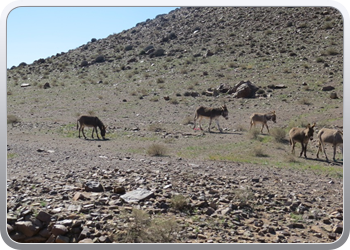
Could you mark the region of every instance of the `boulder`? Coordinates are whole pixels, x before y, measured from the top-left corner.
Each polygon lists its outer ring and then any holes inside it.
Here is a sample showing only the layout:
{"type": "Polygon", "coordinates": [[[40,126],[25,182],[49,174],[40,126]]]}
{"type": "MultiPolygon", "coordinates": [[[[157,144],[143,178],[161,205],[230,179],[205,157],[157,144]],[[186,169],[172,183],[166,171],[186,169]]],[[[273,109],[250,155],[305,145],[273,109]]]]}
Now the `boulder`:
{"type": "Polygon", "coordinates": [[[240,83],[236,84],[232,90],[233,92],[233,97],[238,98],[250,98],[255,96],[255,92],[256,92],[258,88],[253,84],[249,81],[241,81],[240,83]]]}

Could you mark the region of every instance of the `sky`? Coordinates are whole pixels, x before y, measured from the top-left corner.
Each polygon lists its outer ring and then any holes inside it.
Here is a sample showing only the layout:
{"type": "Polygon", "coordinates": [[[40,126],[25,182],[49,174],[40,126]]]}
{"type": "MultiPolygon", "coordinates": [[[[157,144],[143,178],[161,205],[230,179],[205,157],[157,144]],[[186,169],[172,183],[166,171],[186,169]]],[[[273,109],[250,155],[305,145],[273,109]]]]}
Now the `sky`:
{"type": "Polygon", "coordinates": [[[23,62],[30,64],[34,61],[41,58],[47,58],[58,53],[65,52],[78,47],[89,42],[92,38],[101,39],[131,28],[140,22],[155,18],[158,14],[166,14],[177,7],[18,7],[11,11],[7,18],[7,68],[18,65],[23,62]]]}

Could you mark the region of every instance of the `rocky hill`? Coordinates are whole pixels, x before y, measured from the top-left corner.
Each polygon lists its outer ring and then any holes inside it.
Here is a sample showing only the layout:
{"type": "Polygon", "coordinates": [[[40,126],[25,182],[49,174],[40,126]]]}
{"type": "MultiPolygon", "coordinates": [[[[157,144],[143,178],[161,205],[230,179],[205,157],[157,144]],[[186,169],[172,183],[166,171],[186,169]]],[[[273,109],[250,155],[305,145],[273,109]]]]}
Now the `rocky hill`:
{"type": "MultiPolygon", "coordinates": [[[[326,243],[335,241],[341,237],[343,225],[343,164],[341,151],[337,149],[336,162],[327,162],[322,152],[317,159],[318,142],[315,134],[323,127],[343,129],[343,20],[340,12],[332,8],[310,7],[265,7],[261,8],[227,7],[197,7],[193,8],[181,8],[138,24],[133,28],[98,40],[94,39],[72,50],[37,60],[31,64],[22,63],[7,70],[7,138],[7,192],[7,229],[12,240],[25,243],[36,242],[201,242],[205,243],[292,242],[326,243]],[[204,131],[193,130],[194,111],[200,105],[218,107],[224,104],[228,107],[229,120],[218,119],[224,132],[220,134],[214,122],[211,134],[207,132],[208,121],[203,121],[204,131]],[[300,144],[292,155],[287,132],[293,127],[304,127],[309,123],[316,123],[314,139],[308,143],[307,158],[299,157],[300,144]],[[97,115],[107,127],[106,140],[92,139],[90,128],[86,128],[87,139],[78,138],[77,119],[82,114],[97,115]],[[277,123],[269,122],[270,131],[250,128],[249,118],[252,113],[276,111],[277,123]]],[[[330,145],[327,149],[328,157],[332,152],[330,145]]]]}

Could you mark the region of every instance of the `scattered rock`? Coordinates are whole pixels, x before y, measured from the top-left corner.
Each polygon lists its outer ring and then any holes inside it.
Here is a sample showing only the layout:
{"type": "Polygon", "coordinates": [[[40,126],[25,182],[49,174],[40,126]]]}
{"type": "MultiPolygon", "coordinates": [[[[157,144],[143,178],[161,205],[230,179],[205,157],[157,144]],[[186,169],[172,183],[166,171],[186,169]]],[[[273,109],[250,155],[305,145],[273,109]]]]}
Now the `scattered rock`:
{"type": "Polygon", "coordinates": [[[90,192],[103,192],[104,190],[104,189],[100,182],[93,181],[89,181],[85,183],[85,191],[90,192]]]}
{"type": "Polygon", "coordinates": [[[120,197],[123,200],[128,203],[132,203],[141,201],[151,197],[154,195],[153,192],[148,190],[139,188],[139,189],[128,192],[120,197]]]}
{"type": "Polygon", "coordinates": [[[322,91],[330,91],[336,89],[332,86],[324,86],[323,88],[322,86],[322,91]]]}

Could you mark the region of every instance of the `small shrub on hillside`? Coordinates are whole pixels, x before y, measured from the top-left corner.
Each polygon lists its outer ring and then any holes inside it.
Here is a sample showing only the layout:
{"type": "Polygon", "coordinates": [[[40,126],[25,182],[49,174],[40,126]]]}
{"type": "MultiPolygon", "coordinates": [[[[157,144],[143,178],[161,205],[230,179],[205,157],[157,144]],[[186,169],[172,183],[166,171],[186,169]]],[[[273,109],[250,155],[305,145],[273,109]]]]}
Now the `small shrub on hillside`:
{"type": "Polygon", "coordinates": [[[163,156],[167,153],[167,149],[164,145],[156,144],[152,144],[152,145],[148,147],[147,152],[148,155],[153,156],[163,156]]]}
{"type": "Polygon", "coordinates": [[[124,50],[127,51],[129,51],[133,49],[133,46],[132,45],[129,45],[125,46],[124,50]]]}
{"type": "Polygon", "coordinates": [[[20,120],[17,116],[13,115],[9,114],[11,115],[7,115],[7,124],[12,124],[19,123],[20,121],[20,120]]]}
{"type": "Polygon", "coordinates": [[[158,78],[157,81],[157,83],[164,83],[165,82],[163,78],[158,78]]]}
{"type": "Polygon", "coordinates": [[[190,116],[186,116],[188,117],[185,117],[182,123],[184,125],[194,124],[193,119],[194,118],[190,116]]]}
{"type": "Polygon", "coordinates": [[[273,137],[276,142],[284,142],[286,135],[286,131],[284,129],[280,128],[274,128],[270,130],[270,133],[272,137],[273,137]]]}
{"type": "Polygon", "coordinates": [[[253,152],[254,156],[259,157],[265,157],[269,156],[265,154],[264,151],[260,145],[258,146],[257,146],[253,148],[253,152]]]}
{"type": "Polygon", "coordinates": [[[95,115],[95,112],[93,110],[89,110],[87,113],[91,116],[95,115]]]}
{"type": "Polygon", "coordinates": [[[170,101],[171,104],[175,104],[175,105],[179,104],[179,102],[176,98],[172,98],[170,101]]]}
{"type": "Polygon", "coordinates": [[[97,63],[101,63],[105,61],[105,57],[101,55],[100,55],[96,57],[95,62],[97,63]]]}
{"type": "Polygon", "coordinates": [[[260,135],[260,130],[256,129],[257,128],[253,128],[249,130],[248,134],[248,138],[251,139],[258,139],[259,133],[260,135]]]}
{"type": "MultiPolygon", "coordinates": [[[[160,216],[153,218],[145,211],[137,209],[133,209],[131,217],[132,218],[127,225],[127,227],[124,231],[120,231],[115,235],[113,236],[113,240],[117,242],[124,243],[168,243],[175,242],[175,234],[179,228],[176,220],[171,218],[160,216]]],[[[131,216],[127,215],[128,219],[131,216]]]]}
{"type": "Polygon", "coordinates": [[[148,127],[148,131],[155,132],[159,132],[163,131],[163,129],[161,125],[159,124],[154,123],[152,124],[148,127]]]}
{"type": "Polygon", "coordinates": [[[234,200],[240,202],[241,204],[239,205],[243,206],[248,205],[249,201],[252,201],[254,198],[254,194],[252,190],[247,187],[243,188],[239,188],[234,190],[234,200]]]}
{"type": "Polygon", "coordinates": [[[182,211],[186,209],[188,204],[187,201],[187,199],[182,195],[174,195],[171,199],[171,207],[176,210],[182,211]]]}
{"type": "Polygon", "coordinates": [[[316,60],[317,63],[322,63],[326,61],[322,58],[320,57],[319,56],[316,60]]]}

